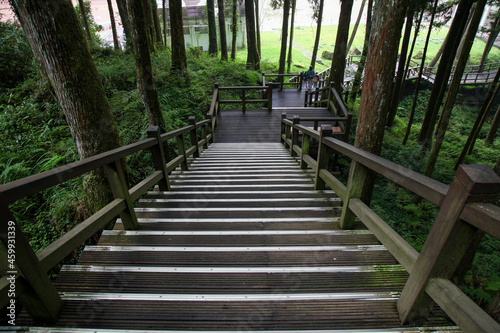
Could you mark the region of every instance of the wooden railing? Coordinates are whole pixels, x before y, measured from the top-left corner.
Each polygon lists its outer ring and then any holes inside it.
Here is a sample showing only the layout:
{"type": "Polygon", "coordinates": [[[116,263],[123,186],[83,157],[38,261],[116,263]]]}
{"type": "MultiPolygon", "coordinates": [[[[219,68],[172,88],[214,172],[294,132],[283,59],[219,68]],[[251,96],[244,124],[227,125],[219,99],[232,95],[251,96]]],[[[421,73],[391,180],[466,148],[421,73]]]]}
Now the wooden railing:
{"type": "Polygon", "coordinates": [[[269,111],[272,111],[273,89],[273,84],[267,82],[267,85],[259,86],[243,86],[225,87],[221,87],[217,84],[215,84],[211,105],[209,110],[206,116],[206,118],[210,120],[211,124],[212,134],[217,124],[217,117],[220,110],[220,104],[241,104],[243,113],[247,108],[247,104],[258,103],[265,103],[269,111]],[[221,91],[241,91],[241,99],[237,100],[222,100],[220,96],[221,91]],[[254,91],[265,92],[265,98],[257,99],[247,99],[247,91],[254,91]]]}
{"type": "Polygon", "coordinates": [[[482,165],[461,165],[450,187],[446,185],[332,137],[331,126],[323,126],[319,132],[287,119],[282,119],[281,140],[292,153],[300,157],[300,165],[302,169],[310,168],[314,170],[315,189],[322,190],[328,186],[337,193],[343,202],[342,214],[340,221],[342,230],[352,228],[355,218],[359,218],[375,235],[410,274],[398,302],[398,312],[403,323],[427,316],[435,301],[447,314],[450,318],[466,332],[500,332],[500,325],[464,294],[456,285],[463,277],[469,267],[483,232],[500,239],[500,208],[491,203],[500,196],[500,178],[489,167],[482,165]],[[377,173],[440,207],[438,214],[420,254],[388,225],[367,205],[360,199],[363,186],[362,180],[370,172],[377,173]],[[341,154],[351,159],[349,177],[346,186],[328,170],[328,160],[333,153],[341,154]],[[310,156],[309,151],[311,139],[319,142],[317,158],[310,156]],[[301,146],[298,139],[299,131],[302,132],[301,146]]]}
{"type": "MultiPolygon", "coordinates": [[[[482,69],[479,65],[465,66],[463,77],[460,84],[479,84],[488,83],[492,82],[496,74],[496,72],[500,67],[500,62],[483,65],[482,69]]],[[[433,77],[437,74],[437,67],[424,67],[422,74],[424,78],[433,82],[434,81],[433,77]]],[[[420,66],[418,66],[409,68],[406,79],[413,79],[419,76],[420,70],[420,66]]],[[[453,65],[450,77],[450,83],[456,70],[456,66],[453,65]]]]}
{"type": "Polygon", "coordinates": [[[285,86],[291,86],[291,88],[295,88],[301,91],[302,87],[303,80],[301,75],[293,74],[270,74],[262,73],[262,85],[265,86],[271,84],[278,86],[281,91],[285,86]],[[288,81],[284,80],[289,77],[288,81]]]}
{"type": "Polygon", "coordinates": [[[194,117],[189,117],[189,126],[170,132],[161,134],[158,127],[150,127],[147,132],[148,138],[144,140],[78,161],[58,168],[25,178],[0,186],[0,308],[15,302],[14,296],[18,299],[33,318],[45,322],[54,322],[57,318],[62,302],[57,291],[46,274],[73,251],[119,215],[125,228],[130,230],[137,229],[138,223],[132,203],[157,184],[162,191],[170,190],[169,173],[179,166],[184,170],[188,169],[187,161],[190,156],[198,157],[200,147],[208,148],[209,143],[213,140],[213,132],[209,133],[209,119],[197,123],[194,117]],[[9,204],[99,168],[105,170],[115,200],[35,254],[9,208],[9,204]],[[147,149],[151,150],[155,171],[130,189],[125,178],[121,159],[147,149]],[[176,140],[178,155],[172,159],[164,148],[168,140],[176,140]]]}

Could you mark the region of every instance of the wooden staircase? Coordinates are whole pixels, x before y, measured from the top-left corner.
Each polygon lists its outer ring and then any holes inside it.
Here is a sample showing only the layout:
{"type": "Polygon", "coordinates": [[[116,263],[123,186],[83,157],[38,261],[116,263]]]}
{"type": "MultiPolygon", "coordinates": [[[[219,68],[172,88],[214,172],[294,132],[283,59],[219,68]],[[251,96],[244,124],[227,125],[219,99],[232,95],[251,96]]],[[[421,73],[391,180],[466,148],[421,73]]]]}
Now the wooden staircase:
{"type": "MultiPolygon", "coordinates": [[[[284,331],[420,332],[420,328],[401,327],[395,304],[408,276],[392,256],[362,224],[358,223],[356,230],[339,230],[340,199],[331,191],[314,191],[310,171],[300,169],[296,160],[279,143],[242,144],[218,143],[201,153],[201,157],[191,161],[188,171],[175,170],[170,179],[172,192],[151,191],[135,208],[140,223],[138,230],[126,231],[119,220],[113,231],[104,231],[98,245],[86,247],[77,265],[63,267],[55,284],[65,302],[54,332],[74,327],[96,330],[111,329],[122,332],[126,330],[205,331],[284,331]]],[[[426,323],[426,332],[454,330],[437,310],[426,323]]]]}

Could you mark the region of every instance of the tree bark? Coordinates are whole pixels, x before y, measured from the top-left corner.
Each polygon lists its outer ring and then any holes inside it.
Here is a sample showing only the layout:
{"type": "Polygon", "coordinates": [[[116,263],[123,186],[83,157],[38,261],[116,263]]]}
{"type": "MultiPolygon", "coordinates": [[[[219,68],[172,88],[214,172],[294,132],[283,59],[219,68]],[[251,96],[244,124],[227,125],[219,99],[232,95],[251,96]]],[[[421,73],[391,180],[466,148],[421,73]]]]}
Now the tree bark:
{"type": "Polygon", "coordinates": [[[92,41],[92,37],[88,21],[87,14],[85,7],[84,0],[78,0],[79,5],[84,25],[84,28],[88,41],[92,41]]]}
{"type": "Polygon", "coordinates": [[[364,44],[362,54],[359,62],[358,63],[358,67],[352,85],[350,97],[352,102],[355,102],[360,87],[365,66],[367,56],[369,48],[369,40],[371,32],[372,22],[373,0],[368,0],[367,16],[365,34],[364,44]]]}
{"type": "Polygon", "coordinates": [[[361,18],[363,13],[364,7],[366,3],[366,0],[362,0],[362,1],[359,13],[352,33],[347,46],[347,52],[349,52],[350,51],[355,37],[358,29],[361,18]]]}
{"type": "MultiPolygon", "coordinates": [[[[283,18],[281,36],[281,48],[279,62],[279,66],[278,73],[280,74],[284,74],[285,70],[285,66],[287,46],[288,30],[288,26],[290,6],[290,0],[284,0],[283,7],[283,18]]],[[[283,80],[281,77],[280,82],[283,80]]]]}
{"type": "Polygon", "coordinates": [[[310,65],[314,68],[317,57],[317,55],[321,33],[321,28],[323,12],[324,4],[324,0],[318,0],[320,1],[317,20],[317,27],[314,46],[310,65]]]}
{"type": "Polygon", "coordinates": [[[224,0],[219,0],[217,1],[218,5],[218,14],[219,24],[220,38],[221,60],[226,61],[228,60],[227,37],[226,36],[226,25],[224,7],[224,0]]]}
{"type": "Polygon", "coordinates": [[[473,148],[483,124],[486,117],[488,113],[492,106],[496,96],[499,90],[500,85],[498,85],[500,78],[500,70],[499,68],[493,82],[490,85],[484,102],[481,109],[478,114],[472,129],[459,157],[455,165],[454,169],[456,170],[460,164],[464,161],[466,155],[472,153],[473,148]]]}
{"type": "MultiPolygon", "coordinates": [[[[154,52],[156,43],[157,42],[154,22],[151,3],[151,0],[142,0],[143,6],[143,13],[145,21],[145,24],[149,41],[149,45],[151,52],[154,52]]],[[[131,0],[127,0],[127,4],[129,1],[133,1],[131,0]]],[[[129,19],[132,20],[131,16],[129,19]]],[[[130,11],[129,14],[130,16],[130,11]]]]}
{"type": "MultiPolygon", "coordinates": [[[[62,0],[48,2],[39,0],[9,0],[14,9],[25,32],[34,55],[47,74],[67,121],[80,158],[83,159],[121,146],[116,124],[110,109],[106,95],[91,55],[83,32],[71,2],[62,0]]],[[[110,202],[112,196],[106,179],[103,172],[94,172],[84,177],[84,189],[86,206],[91,214],[95,212],[110,202]]]]}
{"type": "Polygon", "coordinates": [[[119,12],[126,40],[126,48],[128,48],[129,47],[132,40],[132,35],[130,29],[130,24],[128,16],[126,1],[127,0],[116,0],[117,5],[119,12]]]}
{"type": "Polygon", "coordinates": [[[292,0],[292,14],[290,24],[290,33],[289,44],[287,60],[287,73],[290,73],[292,60],[293,41],[294,31],[295,16],[296,6],[296,0],[292,0]]]}
{"type": "Polygon", "coordinates": [[[438,4],[440,0],[435,0],[432,13],[427,35],[420,67],[415,90],[412,107],[405,135],[402,144],[406,145],[410,134],[416,108],[416,105],[419,93],[420,85],[423,73],[428,47],[430,41],[430,37],[432,32],[432,28],[435,17],[438,4]]]}
{"type": "Polygon", "coordinates": [[[488,144],[492,145],[500,125],[500,107],[499,107],[496,112],[494,119],[487,136],[485,142],[488,144]]]}
{"type": "Polygon", "coordinates": [[[253,0],[244,0],[245,2],[246,29],[247,37],[247,64],[246,62],[247,69],[250,69],[258,71],[260,70],[260,63],[259,54],[257,49],[256,36],[254,5],[253,0]]]}
{"type": "Polygon", "coordinates": [[[206,3],[208,23],[209,37],[209,43],[208,54],[213,56],[217,55],[218,51],[217,42],[217,35],[215,19],[214,4],[214,0],[207,0],[206,3]]]}
{"type": "Polygon", "coordinates": [[[156,37],[155,38],[157,42],[158,43],[162,43],[163,39],[162,37],[160,21],[158,11],[158,5],[156,0],[151,0],[152,13],[153,17],[154,24],[156,37]]]}
{"type": "Polygon", "coordinates": [[[445,38],[445,39],[441,45],[440,48],[433,59],[431,61],[428,66],[430,68],[434,68],[438,62],[442,55],[446,44],[447,44],[450,38],[450,34],[448,31],[448,33],[445,38]]]}
{"type": "Polygon", "coordinates": [[[159,126],[163,132],[166,128],[153,78],[153,73],[147,35],[146,25],[143,12],[144,8],[140,0],[128,0],[127,2],[133,39],[133,44],[135,55],[137,75],[137,86],[148,117],[150,125],[159,126]]]}
{"type": "Polygon", "coordinates": [[[172,56],[172,71],[177,72],[183,74],[187,66],[187,62],[183,29],[182,6],[181,0],[169,0],[169,8],[170,20],[171,34],[172,56]]]}
{"type": "Polygon", "coordinates": [[[456,99],[462,78],[467,62],[477,31],[486,3],[486,0],[478,0],[475,7],[474,14],[471,20],[464,40],[462,52],[461,52],[453,78],[442,113],[437,130],[436,137],[426,168],[425,175],[430,177],[432,175],[445,135],[456,99]]]}
{"type": "Polygon", "coordinates": [[[394,84],[391,104],[389,109],[388,118],[386,126],[392,127],[397,111],[401,94],[402,89],[402,85],[404,81],[405,66],[406,62],[407,54],[411,33],[413,23],[414,9],[412,8],[408,8],[408,12],[406,16],[406,23],[401,50],[401,53],[399,57],[396,79],[394,84]]]}
{"type": "Polygon", "coordinates": [[[259,55],[259,57],[262,53],[261,52],[261,40],[260,25],[259,0],[254,0],[255,6],[255,11],[256,29],[257,47],[259,55]]]}
{"type": "MultiPolygon", "coordinates": [[[[370,46],[366,61],[365,76],[363,82],[363,93],[361,97],[356,134],[355,146],[380,156],[390,100],[392,93],[392,85],[403,23],[408,5],[408,1],[390,0],[380,0],[375,2],[372,32],[370,36],[370,46]]],[[[363,185],[362,200],[366,203],[370,202],[374,184],[374,176],[370,173],[364,178],[355,180],[363,185]]]]}
{"type": "Polygon", "coordinates": [[[116,27],[113,9],[112,5],[111,0],[107,0],[108,7],[112,29],[113,40],[114,44],[114,49],[116,50],[120,49],[120,47],[117,35],[116,27]]]}
{"type": "Polygon", "coordinates": [[[167,20],[166,1],[168,0],[162,0],[162,8],[163,32],[164,44],[168,49],[168,43],[167,36],[168,38],[167,29],[167,20]]]}
{"type": "Polygon", "coordinates": [[[330,80],[339,94],[342,92],[341,87],[344,82],[344,76],[346,64],[347,45],[349,32],[350,21],[353,3],[353,0],[342,0],[341,9],[334,51],[332,61],[330,76],[330,80]]]}
{"type": "Polygon", "coordinates": [[[232,9],[232,21],[231,25],[232,39],[231,60],[235,61],[235,56],[237,48],[237,16],[238,0],[233,0],[232,9]]]}
{"type": "Polygon", "coordinates": [[[482,72],[482,70],[486,61],[487,57],[489,54],[499,34],[500,30],[500,16],[496,16],[495,20],[492,25],[490,34],[489,35],[481,58],[480,65],[480,72],[482,72]]]}
{"type": "Polygon", "coordinates": [[[422,151],[427,150],[432,141],[432,137],[439,110],[447,88],[450,75],[452,70],[453,64],[451,60],[455,58],[456,54],[465,26],[473,1],[474,0],[461,0],[459,4],[452,24],[448,33],[451,36],[446,43],[443,51],[442,60],[439,64],[427,109],[419,136],[419,141],[423,143],[422,151]]]}

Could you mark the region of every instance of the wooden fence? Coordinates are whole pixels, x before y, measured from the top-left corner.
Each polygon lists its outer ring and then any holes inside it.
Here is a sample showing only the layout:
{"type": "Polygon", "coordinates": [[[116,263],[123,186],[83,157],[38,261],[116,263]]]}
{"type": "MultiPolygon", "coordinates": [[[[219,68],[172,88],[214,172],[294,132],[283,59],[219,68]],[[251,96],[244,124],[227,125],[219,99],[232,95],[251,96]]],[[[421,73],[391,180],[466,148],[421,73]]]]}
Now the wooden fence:
{"type": "Polygon", "coordinates": [[[197,123],[194,117],[189,117],[189,126],[170,132],[161,134],[158,127],[149,127],[147,139],[75,162],[58,168],[25,178],[0,186],[0,266],[1,270],[0,285],[0,308],[8,305],[13,299],[8,292],[11,285],[15,284],[15,295],[34,319],[46,322],[55,322],[62,303],[57,291],[47,276],[47,272],[59,263],[74,250],[111,221],[120,216],[125,228],[129,230],[137,229],[138,223],[134,211],[133,202],[157,183],[161,191],[169,191],[169,173],[179,166],[186,171],[188,167],[187,161],[190,156],[198,157],[200,147],[208,148],[208,144],[213,140],[213,132],[210,132],[209,119],[197,123]],[[104,168],[115,200],[35,254],[9,208],[9,204],[99,168],[104,168]],[[130,189],[125,178],[121,160],[133,154],[147,150],[151,150],[155,171],[130,189]],[[168,151],[164,149],[168,140],[176,140],[178,152],[176,157],[170,158],[168,151]]]}
{"type": "Polygon", "coordinates": [[[387,248],[410,274],[409,278],[398,301],[398,309],[401,321],[405,323],[427,316],[435,301],[465,332],[500,332],[500,325],[464,294],[456,285],[468,269],[483,233],[487,233],[500,239],[500,207],[490,203],[498,199],[500,191],[500,178],[489,167],[482,165],[461,165],[452,183],[448,186],[377,156],[369,153],[332,137],[332,129],[328,126],[322,127],[319,132],[287,119],[282,119],[281,137],[284,144],[290,151],[300,157],[300,166],[304,169],[311,167],[314,171],[315,189],[320,190],[329,187],[337,193],[343,202],[341,225],[343,229],[351,229],[355,218],[359,218],[387,248]],[[438,214],[420,254],[388,225],[360,199],[363,186],[363,180],[369,172],[377,173],[440,207],[438,214]],[[341,154],[351,159],[349,178],[346,186],[328,170],[329,157],[334,153],[341,154]],[[310,140],[316,140],[319,144],[317,159],[309,155],[310,140]],[[299,130],[302,134],[301,146],[298,139],[299,130]]]}

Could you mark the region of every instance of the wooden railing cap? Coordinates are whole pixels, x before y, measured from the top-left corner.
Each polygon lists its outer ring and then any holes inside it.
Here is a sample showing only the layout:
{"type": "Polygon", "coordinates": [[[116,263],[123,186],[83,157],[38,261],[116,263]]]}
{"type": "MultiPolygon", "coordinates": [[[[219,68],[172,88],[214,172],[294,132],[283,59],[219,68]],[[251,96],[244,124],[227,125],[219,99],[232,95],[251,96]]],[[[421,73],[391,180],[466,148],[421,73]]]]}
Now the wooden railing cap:
{"type": "Polygon", "coordinates": [[[460,165],[457,171],[456,177],[470,194],[500,194],[500,177],[487,165],[460,165]]]}

